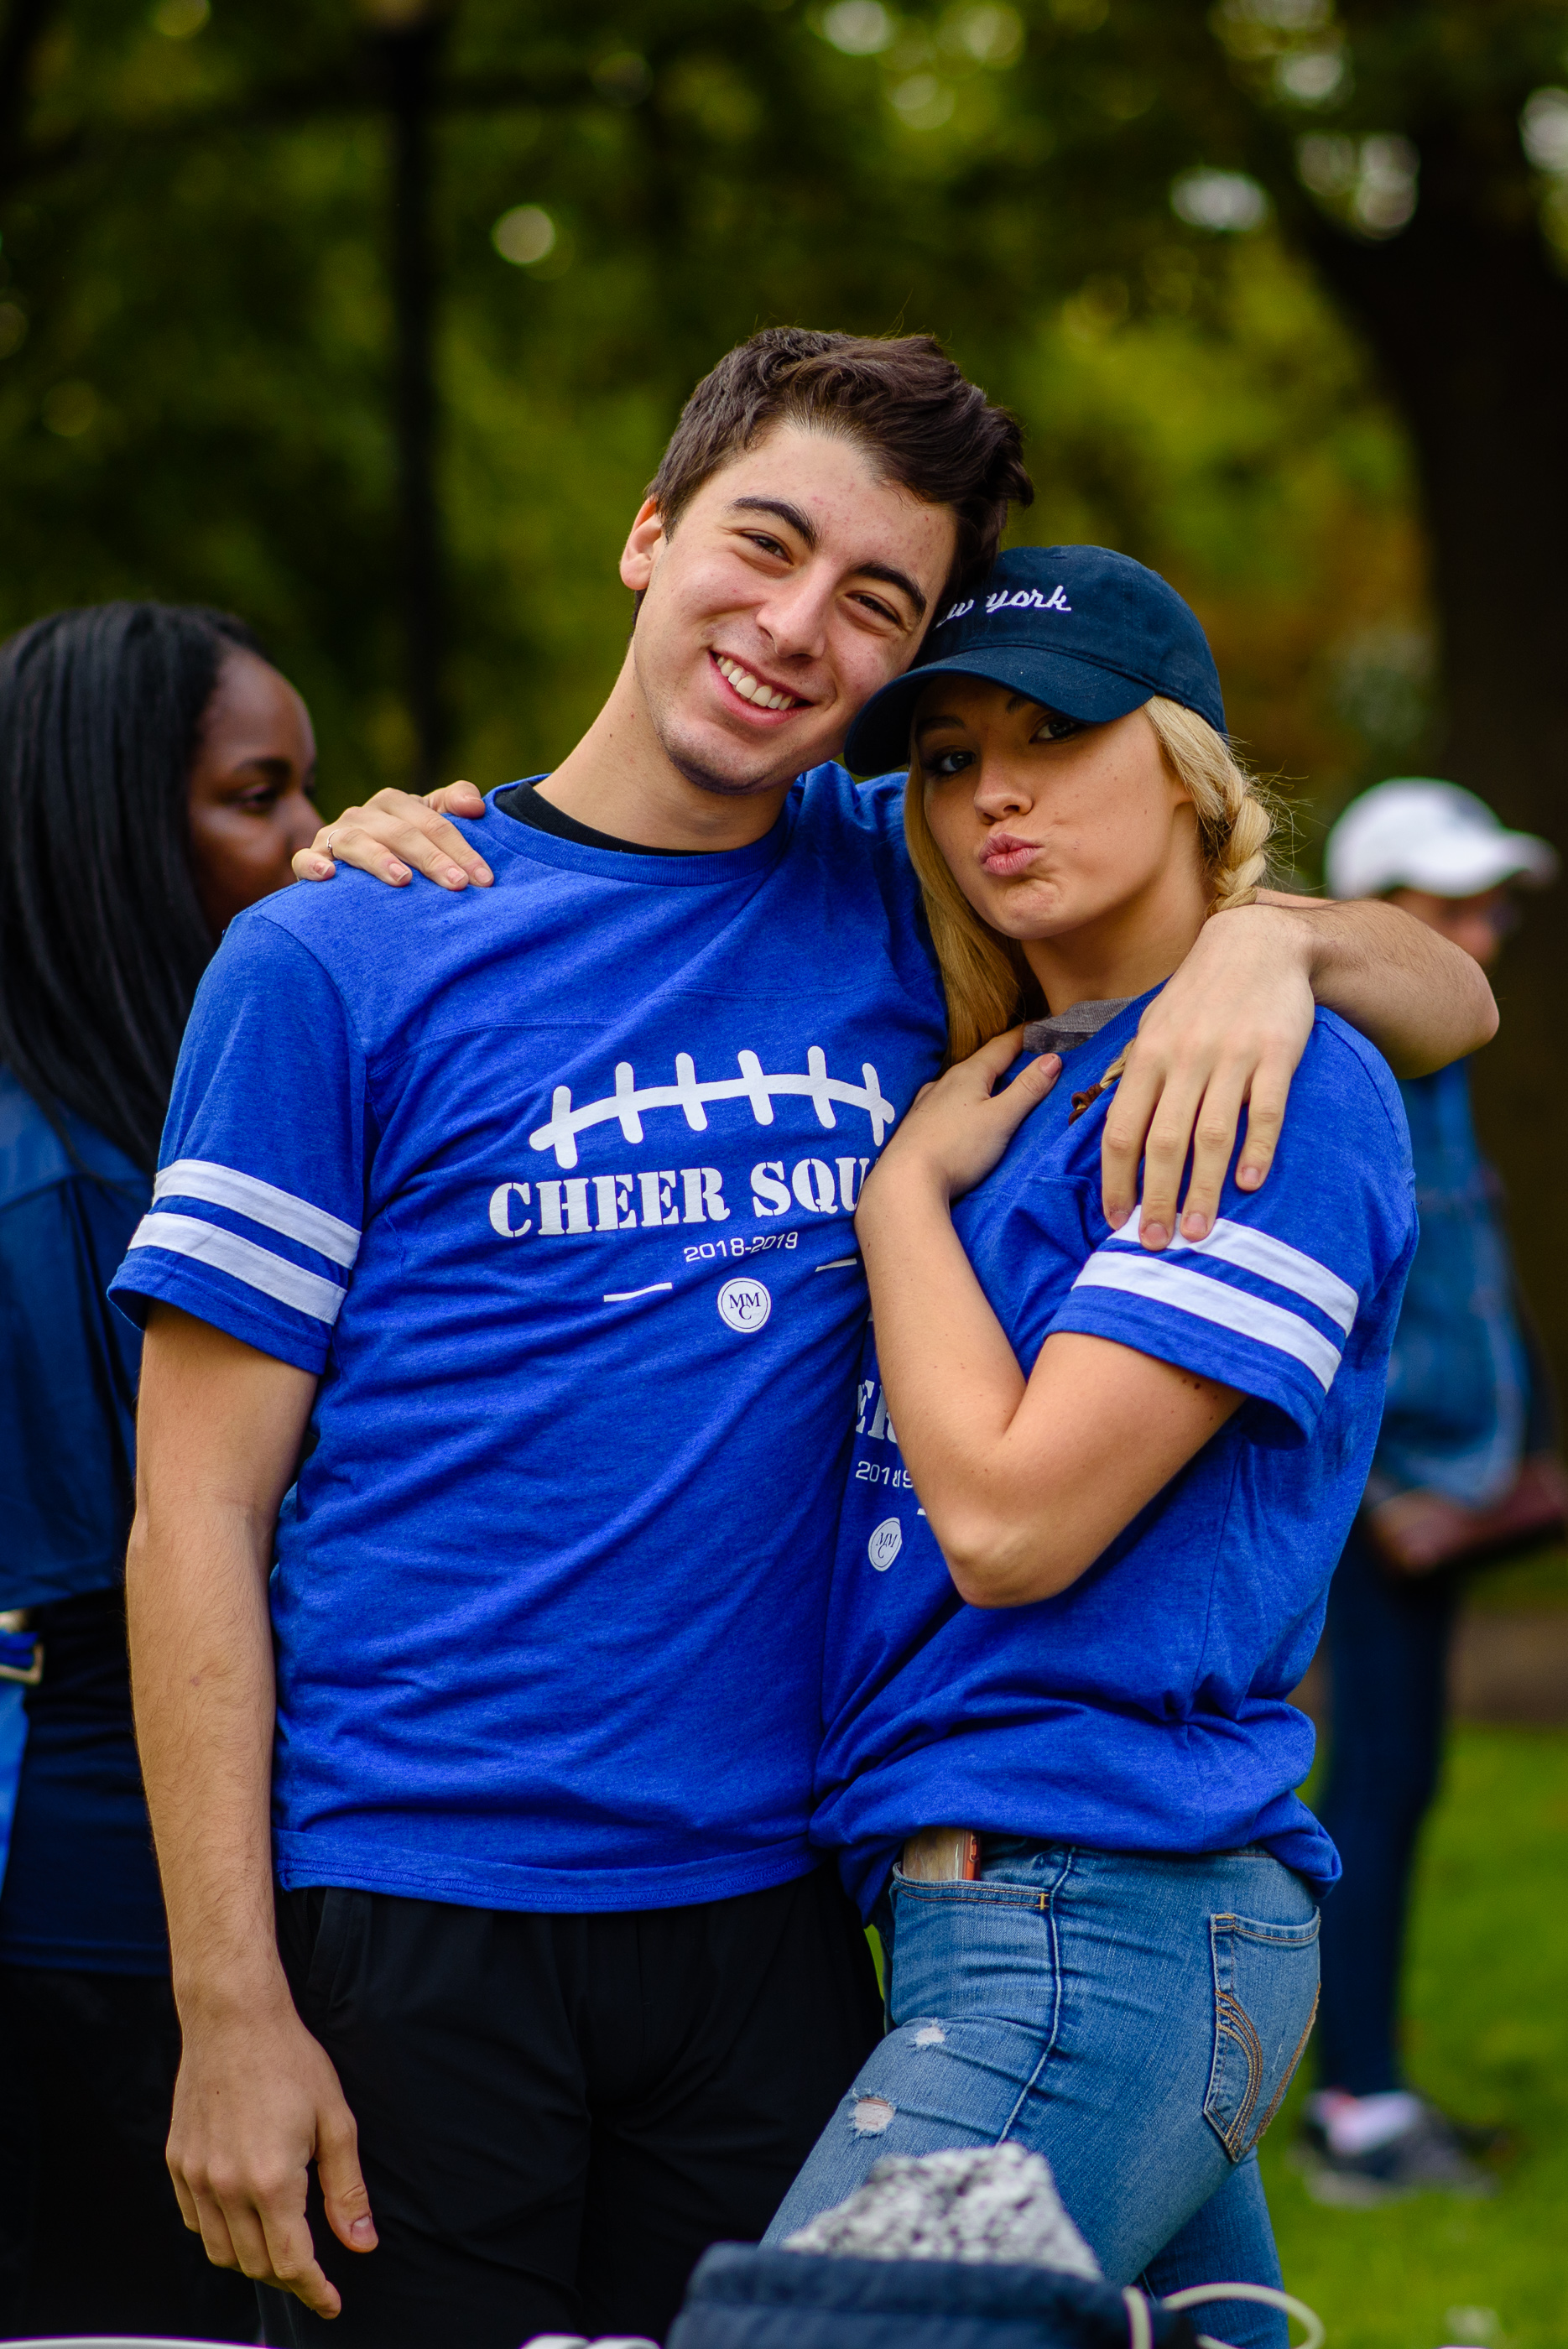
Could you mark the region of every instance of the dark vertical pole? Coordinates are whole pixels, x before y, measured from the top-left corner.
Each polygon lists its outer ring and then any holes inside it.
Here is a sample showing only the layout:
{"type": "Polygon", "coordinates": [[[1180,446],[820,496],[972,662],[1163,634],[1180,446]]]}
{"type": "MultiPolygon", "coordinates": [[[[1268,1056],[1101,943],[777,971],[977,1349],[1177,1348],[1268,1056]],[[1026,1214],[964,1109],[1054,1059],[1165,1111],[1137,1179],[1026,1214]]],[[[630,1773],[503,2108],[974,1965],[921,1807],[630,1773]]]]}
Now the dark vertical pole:
{"type": "Polygon", "coordinates": [[[400,588],[406,690],[417,741],[417,789],[441,782],[445,740],[442,692],[442,603],[434,347],[436,277],[432,221],[431,122],[436,67],[444,30],[444,12],[434,10],[385,29],[378,38],[385,67],[393,136],[391,268],[396,331],[395,410],[399,483],[400,588]]]}
{"type": "Polygon", "coordinates": [[[9,180],[23,141],[31,67],[56,10],[56,0],[13,0],[0,29],[0,187],[9,180]]]}

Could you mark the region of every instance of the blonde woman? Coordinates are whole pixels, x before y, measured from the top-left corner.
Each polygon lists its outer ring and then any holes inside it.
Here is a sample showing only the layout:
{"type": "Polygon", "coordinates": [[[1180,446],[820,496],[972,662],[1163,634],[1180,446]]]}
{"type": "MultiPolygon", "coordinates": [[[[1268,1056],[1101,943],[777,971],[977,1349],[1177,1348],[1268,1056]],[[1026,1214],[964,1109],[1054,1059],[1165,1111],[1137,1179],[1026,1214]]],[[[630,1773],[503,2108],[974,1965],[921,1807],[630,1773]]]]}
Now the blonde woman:
{"type": "MultiPolygon", "coordinates": [[[[844,2198],[881,2156],[1012,2140],[1048,2156],[1069,2210],[1114,2281],[1278,2280],[1253,2150],[1304,2046],[1317,1997],[1317,1898],[1338,1873],[1333,1846],[1294,1793],[1312,1759],[1312,1730],[1287,1700],[1315,1647],[1334,1563],[1356,1509],[1378,1425],[1386,1363],[1417,1225],[1399,1094],[1379,1055],[1332,1013],[1319,1009],[1265,1189],[1226,1185],[1216,1220],[1157,1256],[1100,1213],[1100,1124],[1139,1016],[1211,916],[1247,900],[1264,876],[1272,815],[1227,742],[1218,676],[1197,619],[1163,580],[1121,555],[1075,546],[1012,554],[934,630],[919,667],[871,701],[849,738],[857,769],[910,761],[906,828],[947,984],[956,1066],[920,1096],[866,1184],[857,1221],[874,1309],[832,1599],[815,1833],[888,1945],[890,2032],[863,2069],[773,2225],[774,2241],[844,2198]]],[[[1228,2340],[1277,2340],[1278,2319],[1234,2308],[1228,2340]]]]}

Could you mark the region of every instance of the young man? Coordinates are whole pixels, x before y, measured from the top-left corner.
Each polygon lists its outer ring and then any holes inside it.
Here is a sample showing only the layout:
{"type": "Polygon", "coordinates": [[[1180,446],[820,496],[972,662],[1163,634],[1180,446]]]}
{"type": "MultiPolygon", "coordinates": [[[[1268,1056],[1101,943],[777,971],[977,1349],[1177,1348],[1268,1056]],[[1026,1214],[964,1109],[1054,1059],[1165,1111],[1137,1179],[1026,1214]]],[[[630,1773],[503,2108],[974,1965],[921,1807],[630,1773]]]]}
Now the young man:
{"type": "MultiPolygon", "coordinates": [[[[493,796],[477,837],[405,801],[333,828],[337,850],[409,876],[386,843],[486,893],[306,889],[231,928],[189,1031],[153,1207],[116,1286],[149,1324],[130,1588],[140,1740],[167,1898],[186,2052],[169,2157],[184,2212],[216,2260],[288,2288],[298,2338],[341,2307],[340,2334],[384,2349],[447,2336],[501,2349],[540,2329],[661,2333],[707,2240],[757,2235],[877,2025],[862,1948],[806,1844],[826,1590],[865,1302],[849,1216],[866,1167],[943,1051],[943,1013],[890,783],[861,792],[828,759],[864,699],[909,663],[945,593],[986,564],[1011,498],[1028,494],[1014,428],[923,338],[876,343],[785,330],[734,351],[693,395],[621,559],[639,607],[631,649],[603,713],[551,779],[493,796]]],[[[1245,1092],[1260,1173],[1317,988],[1412,1067],[1470,1048],[1494,1018],[1474,966],[1384,908],[1238,913],[1168,991],[1140,1071],[1126,1079],[1109,1195],[1126,1200],[1148,1130],[1145,1232],[1174,1201],[1195,1116],[1200,1142],[1187,1216],[1209,1216],[1245,1092]]]]}

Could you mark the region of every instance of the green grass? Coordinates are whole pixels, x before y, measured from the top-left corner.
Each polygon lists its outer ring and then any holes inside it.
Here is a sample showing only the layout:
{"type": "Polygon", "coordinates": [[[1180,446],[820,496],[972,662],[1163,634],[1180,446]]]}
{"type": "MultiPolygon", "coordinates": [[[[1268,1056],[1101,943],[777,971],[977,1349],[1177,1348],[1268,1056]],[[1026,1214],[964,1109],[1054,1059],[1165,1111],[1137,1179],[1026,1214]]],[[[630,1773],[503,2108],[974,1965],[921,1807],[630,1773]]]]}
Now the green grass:
{"type": "Polygon", "coordinates": [[[1328,2349],[1438,2349],[1446,2343],[1477,2343],[1484,2349],[1568,2349],[1568,1732],[1469,1726],[1456,1731],[1444,1795],[1428,1827],[1418,1890],[1406,1998],[1406,2049],[1412,2083],[1459,2118],[1506,2126],[1513,2140],[1496,2199],[1471,2205],[1432,2195],[1372,2210],[1321,2209],[1286,2163],[1303,2079],[1265,2140],[1262,2156],[1288,2288],[1319,2310],[1328,2327],[1328,2349]]]}
{"type": "Polygon", "coordinates": [[[1490,1612],[1521,1612],[1568,1609],[1568,1549],[1554,1547],[1538,1552],[1516,1562],[1482,1569],[1472,1576],[1469,1588],[1469,1605],[1490,1612]]]}

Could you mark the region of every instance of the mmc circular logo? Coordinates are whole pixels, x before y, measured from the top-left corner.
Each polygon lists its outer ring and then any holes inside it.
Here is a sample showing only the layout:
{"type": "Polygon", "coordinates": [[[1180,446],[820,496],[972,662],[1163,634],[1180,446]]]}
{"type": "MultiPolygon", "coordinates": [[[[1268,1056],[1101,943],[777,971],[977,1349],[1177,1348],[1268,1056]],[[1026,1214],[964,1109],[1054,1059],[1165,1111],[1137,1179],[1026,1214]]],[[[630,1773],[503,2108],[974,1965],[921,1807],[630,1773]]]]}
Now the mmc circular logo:
{"type": "Polygon", "coordinates": [[[867,1546],[867,1553],[873,1569],[884,1573],[891,1567],[902,1547],[902,1531],[900,1520],[895,1516],[882,1521],[872,1532],[867,1546]]]}
{"type": "Polygon", "coordinates": [[[722,1319],[730,1328],[743,1335],[760,1331],[769,1319],[772,1304],[770,1290],[760,1281],[752,1278],[737,1277],[726,1281],[718,1293],[718,1309],[722,1319]]]}

